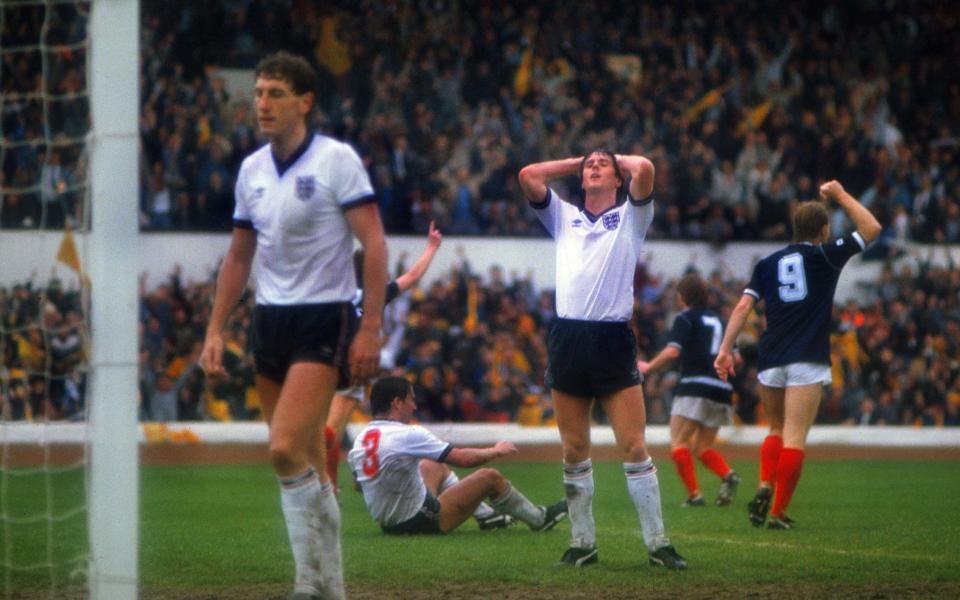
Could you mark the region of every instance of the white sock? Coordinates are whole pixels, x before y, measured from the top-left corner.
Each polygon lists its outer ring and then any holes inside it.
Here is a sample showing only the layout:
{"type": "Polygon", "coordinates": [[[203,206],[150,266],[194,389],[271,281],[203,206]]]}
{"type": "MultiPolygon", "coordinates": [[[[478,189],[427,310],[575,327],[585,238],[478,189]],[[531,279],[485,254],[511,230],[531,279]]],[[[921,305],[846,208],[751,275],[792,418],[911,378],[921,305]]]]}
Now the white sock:
{"type": "MultiPolygon", "coordinates": [[[[473,517],[479,520],[487,518],[497,513],[485,502],[481,502],[474,512],[473,517]]],[[[446,478],[440,485],[438,489],[438,494],[442,494],[443,492],[459,482],[459,478],[455,473],[451,471],[446,478]]]]}
{"type": "Polygon", "coordinates": [[[314,470],[311,468],[301,474],[280,480],[282,509],[286,524],[296,571],[294,592],[317,595],[316,581],[320,578],[316,568],[317,562],[314,557],[314,535],[316,516],[316,509],[321,493],[321,486],[314,470]]]}
{"type": "Polygon", "coordinates": [[[596,538],[595,523],[592,511],[592,500],[594,493],[594,483],[592,467],[592,461],[588,459],[582,462],[572,464],[564,463],[564,477],[565,495],[567,502],[568,514],[571,524],[571,547],[582,548],[594,548],[596,544],[596,538]]]}
{"type": "Polygon", "coordinates": [[[321,597],[336,600],[341,600],[346,597],[344,589],[340,535],[341,517],[332,482],[328,481],[321,486],[321,492],[317,500],[316,521],[317,519],[316,537],[319,559],[319,573],[318,590],[321,597]]]}
{"type": "Polygon", "coordinates": [[[654,464],[651,457],[645,461],[638,463],[624,463],[624,469],[628,491],[637,511],[645,543],[650,553],[671,543],[665,534],[661,510],[661,501],[658,481],[654,464]]]}
{"type": "Polygon", "coordinates": [[[492,506],[499,511],[507,514],[523,522],[532,528],[543,526],[547,512],[541,507],[537,506],[532,503],[521,493],[517,490],[512,485],[508,484],[507,490],[492,502],[492,506]]]}

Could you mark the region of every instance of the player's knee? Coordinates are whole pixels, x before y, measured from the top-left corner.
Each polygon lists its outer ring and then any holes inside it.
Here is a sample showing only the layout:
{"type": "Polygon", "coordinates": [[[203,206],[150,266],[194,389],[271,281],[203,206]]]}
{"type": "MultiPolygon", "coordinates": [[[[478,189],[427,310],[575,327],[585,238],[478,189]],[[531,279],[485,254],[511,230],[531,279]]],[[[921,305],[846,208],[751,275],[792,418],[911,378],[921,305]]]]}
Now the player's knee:
{"type": "Polygon", "coordinates": [[[491,489],[501,489],[505,487],[507,482],[506,478],[497,470],[489,467],[478,469],[477,473],[491,489]]]}
{"type": "Polygon", "coordinates": [[[645,438],[641,435],[630,438],[623,441],[621,448],[627,460],[632,461],[640,461],[645,460],[648,456],[645,442],[645,438]]]}
{"type": "Polygon", "coordinates": [[[563,452],[564,462],[571,464],[581,462],[589,458],[590,446],[588,440],[572,439],[565,439],[563,442],[563,452]]]}
{"type": "Polygon", "coordinates": [[[270,442],[269,453],[271,462],[276,470],[280,471],[284,471],[294,466],[301,461],[300,452],[297,452],[292,443],[282,440],[274,440],[270,442]]]}

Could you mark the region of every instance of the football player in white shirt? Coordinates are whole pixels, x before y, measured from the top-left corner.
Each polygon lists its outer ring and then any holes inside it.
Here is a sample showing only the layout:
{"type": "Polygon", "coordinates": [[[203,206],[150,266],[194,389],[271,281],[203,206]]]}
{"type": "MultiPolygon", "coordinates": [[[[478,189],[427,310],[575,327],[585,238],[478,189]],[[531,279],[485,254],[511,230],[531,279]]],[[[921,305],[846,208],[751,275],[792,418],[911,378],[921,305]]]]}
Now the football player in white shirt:
{"type": "MultiPolygon", "coordinates": [[[[324,435],[326,447],[326,472],[336,489],[340,456],[340,450],[346,426],[355,410],[363,400],[365,386],[356,385],[346,388],[337,390],[333,398],[324,429],[324,435]]],[[[388,283],[384,303],[388,304],[420,281],[428,269],[441,245],[443,236],[431,220],[429,227],[426,249],[410,268],[395,280],[388,283]]],[[[357,290],[354,300],[358,313],[362,314],[363,288],[357,290]]],[[[362,277],[362,262],[355,260],[358,282],[362,277]]],[[[358,250],[354,255],[362,257],[363,252],[358,250]]]]}
{"type": "Polygon", "coordinates": [[[378,380],[371,389],[370,401],[374,419],[359,433],[347,457],[370,513],[386,534],[426,534],[449,533],[473,515],[485,498],[495,510],[525,523],[534,531],[547,531],[566,516],[566,500],[547,507],[534,505],[495,468],[480,468],[461,480],[444,463],[465,468],[477,467],[496,458],[519,452],[510,441],[501,441],[489,448],[458,448],[440,439],[423,427],[409,424],[416,409],[412,384],[404,377],[388,376],[378,380]]]}
{"type": "Polygon", "coordinates": [[[307,60],[281,52],[263,58],[255,69],[255,106],[260,129],[270,143],[245,158],[237,178],[233,237],[218,277],[215,300],[200,362],[209,377],[223,377],[221,331],[247,284],[255,256],[257,260],[256,308],[251,329],[256,371],[256,386],[269,428],[271,461],[280,483],[282,506],[296,568],[293,599],[344,598],[340,538],[340,514],[331,483],[323,473],[323,442],[319,435],[335,389],[346,384],[346,365],[356,383],[371,378],[378,366],[381,342],[380,333],[386,277],[387,252],[383,230],[369,178],[356,152],[345,144],[309,131],[306,121],[314,102],[317,78],[307,60]],[[351,300],[357,286],[352,265],[354,235],[365,248],[364,315],[358,327],[351,300]]]}
{"type": "Polygon", "coordinates": [[[590,448],[590,416],[593,400],[598,401],[606,413],[623,454],[628,492],[636,508],[651,564],[674,569],[686,569],[686,561],[676,553],[665,533],[662,518],[659,486],[655,467],[645,445],[645,412],[641,376],[636,366],[636,342],[629,324],[633,309],[633,276],[645,236],[653,217],[654,165],[643,156],[626,156],[599,149],[581,157],[543,162],[525,166],[518,175],[524,194],[556,243],[557,318],[551,326],[548,339],[548,362],[545,383],[550,388],[562,444],[565,488],[571,522],[572,543],[561,559],[561,564],[579,567],[598,562],[592,503],[594,486],[590,448]],[[547,185],[550,181],[578,175],[584,194],[581,200],[565,199],[547,185]]]}

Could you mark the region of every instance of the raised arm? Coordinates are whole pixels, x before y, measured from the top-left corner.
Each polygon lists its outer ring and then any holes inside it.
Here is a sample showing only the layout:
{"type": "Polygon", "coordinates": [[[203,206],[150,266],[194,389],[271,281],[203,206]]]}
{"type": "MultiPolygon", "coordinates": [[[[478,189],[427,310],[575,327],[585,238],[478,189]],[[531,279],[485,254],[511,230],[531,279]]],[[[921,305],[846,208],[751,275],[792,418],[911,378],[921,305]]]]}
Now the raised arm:
{"type": "Polygon", "coordinates": [[[352,230],[364,248],[363,281],[364,296],[363,305],[363,316],[358,330],[350,347],[349,360],[351,376],[355,383],[364,383],[375,374],[379,364],[381,341],[382,316],[386,292],[388,256],[384,232],[377,204],[370,202],[346,211],[345,216],[352,230]]]}
{"type": "Polygon", "coordinates": [[[870,211],[848,193],[837,180],[832,180],[821,185],[820,190],[821,199],[825,201],[831,200],[840,205],[849,218],[853,221],[858,232],[867,245],[878,237],[883,228],[870,211]]]}
{"type": "Polygon", "coordinates": [[[213,307],[205,338],[204,345],[199,362],[207,376],[216,378],[226,375],[222,364],[223,344],[221,333],[231,312],[238,302],[248,282],[253,259],[256,251],[257,235],[254,229],[234,228],[231,243],[218,275],[213,307]]]}
{"type": "Polygon", "coordinates": [[[653,191],[655,171],[653,163],[648,159],[642,156],[628,155],[616,155],[621,171],[625,171],[630,175],[631,179],[629,191],[631,196],[636,200],[641,200],[647,198],[653,191]]]}
{"type": "Polygon", "coordinates": [[[577,174],[583,157],[574,157],[565,159],[535,163],[524,167],[519,174],[519,183],[527,200],[531,202],[542,202],[546,196],[548,182],[560,178],[577,174]]]}
{"type": "Polygon", "coordinates": [[[423,253],[411,267],[411,268],[397,278],[396,282],[401,293],[409,289],[417,283],[423,276],[429,267],[442,242],[442,235],[435,227],[435,223],[431,220],[429,228],[427,247],[423,253]]]}
{"type": "Polygon", "coordinates": [[[734,309],[730,318],[714,364],[718,377],[725,382],[729,376],[735,376],[734,368],[735,360],[732,349],[734,344],[748,317],[756,304],[756,299],[748,294],[744,294],[734,309]]]}
{"type": "Polygon", "coordinates": [[[444,462],[451,465],[463,468],[470,468],[484,464],[496,458],[519,452],[513,442],[505,441],[499,441],[494,446],[486,448],[454,448],[448,453],[444,462]]]}

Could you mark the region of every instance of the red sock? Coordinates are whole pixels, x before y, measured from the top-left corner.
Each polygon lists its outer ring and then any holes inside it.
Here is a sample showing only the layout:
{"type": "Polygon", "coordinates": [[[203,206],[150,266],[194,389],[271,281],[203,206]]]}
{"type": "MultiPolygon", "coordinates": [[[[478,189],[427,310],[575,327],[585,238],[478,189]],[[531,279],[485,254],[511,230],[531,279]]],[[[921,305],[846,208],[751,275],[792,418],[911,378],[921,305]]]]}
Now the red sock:
{"type": "Polygon", "coordinates": [[[678,473],[688,492],[688,497],[695,497],[699,492],[699,488],[696,476],[692,454],[688,447],[679,447],[672,450],[672,457],[678,473]]]}
{"type": "Polygon", "coordinates": [[[724,479],[731,471],[731,469],[721,454],[715,448],[708,448],[700,453],[699,458],[702,463],[719,477],[724,479]]]}
{"type": "Polygon", "coordinates": [[[336,444],[336,435],[334,430],[327,425],[324,432],[325,436],[326,458],[326,472],[336,490],[337,482],[338,470],[340,459],[340,449],[338,444],[336,444]]]}
{"type": "Polygon", "coordinates": [[[782,450],[777,470],[777,477],[771,516],[782,517],[785,513],[801,475],[805,452],[801,449],[787,447],[782,450]]]}
{"type": "Polygon", "coordinates": [[[781,436],[775,435],[767,435],[761,446],[760,457],[760,471],[759,475],[760,483],[772,486],[775,482],[777,472],[777,468],[783,446],[783,441],[781,436]]]}

